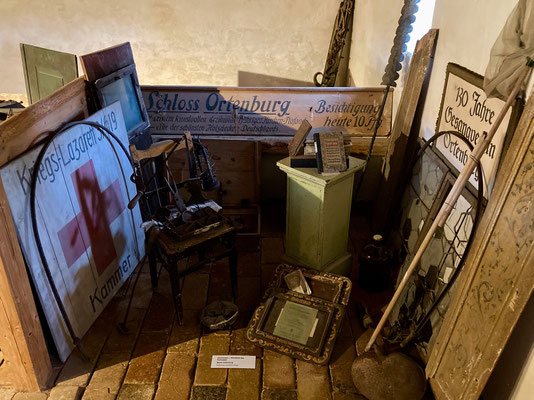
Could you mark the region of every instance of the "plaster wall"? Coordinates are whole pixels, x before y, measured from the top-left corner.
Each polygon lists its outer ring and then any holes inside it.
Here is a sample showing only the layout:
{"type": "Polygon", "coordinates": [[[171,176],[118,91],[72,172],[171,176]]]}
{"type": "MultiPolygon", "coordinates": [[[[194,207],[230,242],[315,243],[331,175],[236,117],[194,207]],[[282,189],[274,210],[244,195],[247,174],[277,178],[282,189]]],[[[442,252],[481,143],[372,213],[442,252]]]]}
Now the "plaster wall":
{"type": "MultiPolygon", "coordinates": [[[[380,86],[385,67],[387,63],[404,0],[355,0],[355,10],[353,24],[353,32],[351,40],[349,67],[351,81],[350,86],[364,87],[368,86],[373,87],[380,86]]],[[[367,168],[358,198],[359,201],[371,201],[376,198],[380,177],[380,173],[383,157],[373,155],[367,168]]],[[[402,84],[402,79],[399,79],[399,86],[394,89],[393,98],[393,116],[395,114],[399,100],[400,89],[402,84]]],[[[361,175],[357,173],[355,177],[355,188],[361,175]]]]}
{"type": "Polygon", "coordinates": [[[33,45],[81,55],[127,41],[132,45],[140,83],[147,84],[238,86],[238,70],[290,79],[311,82],[314,73],[323,70],[335,17],[339,6],[339,0],[203,0],[195,2],[187,0],[117,0],[113,1],[31,0],[1,0],[0,8],[0,93],[25,93],[25,88],[19,46],[21,42],[33,45]]]}
{"type": "Polygon", "coordinates": [[[439,29],[439,34],[433,68],[421,123],[421,135],[427,138],[434,134],[444,83],[447,63],[452,62],[459,64],[483,76],[489,59],[489,53],[509,14],[518,0],[436,0],[433,22],[432,26],[439,29]]]}
{"type": "Polygon", "coordinates": [[[404,0],[356,0],[356,3],[351,46],[351,56],[349,65],[355,86],[379,86],[382,80],[382,76],[389,57],[404,0]]]}
{"type": "MultiPolygon", "coordinates": [[[[385,67],[388,61],[404,0],[356,0],[349,66],[353,85],[362,87],[369,86],[380,86],[385,67]]],[[[394,89],[393,106],[395,112],[399,101],[402,85],[402,78],[397,82],[398,86],[394,89]]]]}

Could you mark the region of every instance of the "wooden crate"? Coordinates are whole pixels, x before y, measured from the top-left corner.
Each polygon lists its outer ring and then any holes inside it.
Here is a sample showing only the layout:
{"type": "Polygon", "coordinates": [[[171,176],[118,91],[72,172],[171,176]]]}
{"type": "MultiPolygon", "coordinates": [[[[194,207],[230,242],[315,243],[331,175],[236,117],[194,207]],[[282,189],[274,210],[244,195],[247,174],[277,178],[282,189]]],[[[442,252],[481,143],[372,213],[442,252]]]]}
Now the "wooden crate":
{"type": "MultiPolygon", "coordinates": [[[[258,205],[260,199],[259,176],[259,155],[257,142],[240,140],[218,140],[202,139],[202,143],[206,146],[215,165],[215,174],[221,183],[222,195],[222,206],[242,207],[246,208],[251,205],[258,205]]],[[[178,180],[184,180],[189,178],[189,171],[185,152],[181,151],[172,155],[169,161],[169,166],[174,177],[178,180]]],[[[217,193],[211,192],[206,195],[216,201],[220,200],[217,193]]]]}
{"type": "MultiPolygon", "coordinates": [[[[5,362],[0,366],[0,386],[7,386],[26,391],[35,391],[47,387],[53,372],[50,360],[21,250],[2,180],[0,180],[0,347],[5,362]]],[[[19,156],[40,141],[46,133],[54,131],[69,121],[82,119],[88,116],[86,96],[86,86],[83,76],[73,81],[42,100],[32,105],[0,125],[0,167],[19,156]]]]}

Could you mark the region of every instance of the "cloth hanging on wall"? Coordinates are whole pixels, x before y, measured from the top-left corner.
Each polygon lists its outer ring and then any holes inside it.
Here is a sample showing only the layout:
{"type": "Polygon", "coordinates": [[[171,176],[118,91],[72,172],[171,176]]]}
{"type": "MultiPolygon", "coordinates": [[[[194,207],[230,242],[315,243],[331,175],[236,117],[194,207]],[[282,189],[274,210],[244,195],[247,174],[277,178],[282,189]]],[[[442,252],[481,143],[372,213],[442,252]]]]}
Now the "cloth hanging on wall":
{"type": "Polygon", "coordinates": [[[520,67],[525,64],[527,56],[534,57],[534,0],[520,0],[512,11],[491,50],[489,63],[486,69],[484,81],[484,89],[488,97],[497,97],[506,98],[510,93],[520,71],[520,67]]]}

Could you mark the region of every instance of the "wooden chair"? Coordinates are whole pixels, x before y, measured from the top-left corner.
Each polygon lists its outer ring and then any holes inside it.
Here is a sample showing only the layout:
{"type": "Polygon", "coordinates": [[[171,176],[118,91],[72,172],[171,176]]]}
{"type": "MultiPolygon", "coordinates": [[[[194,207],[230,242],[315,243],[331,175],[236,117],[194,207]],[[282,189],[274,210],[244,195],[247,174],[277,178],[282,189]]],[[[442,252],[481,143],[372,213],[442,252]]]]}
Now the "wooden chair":
{"type": "MultiPolygon", "coordinates": [[[[179,323],[182,324],[183,313],[182,306],[182,281],[185,276],[201,268],[207,264],[221,259],[228,258],[232,295],[235,300],[237,293],[237,268],[236,229],[234,225],[225,219],[221,220],[208,226],[201,226],[184,235],[178,237],[167,229],[157,226],[151,227],[146,236],[146,250],[149,262],[152,286],[156,290],[158,283],[159,275],[157,265],[158,260],[169,274],[174,303],[179,323]],[[181,260],[187,260],[185,264],[181,260]],[[193,259],[193,263],[188,262],[193,259]]],[[[144,180],[146,180],[146,168],[150,166],[156,178],[149,177],[147,182],[148,190],[145,186],[132,201],[134,203],[142,197],[144,202],[144,219],[152,219],[157,212],[157,207],[165,207],[172,203],[169,199],[173,197],[177,198],[177,189],[185,184],[198,185],[198,179],[190,180],[176,184],[168,167],[167,160],[170,154],[174,151],[185,149],[189,151],[193,145],[191,138],[188,134],[185,139],[177,145],[174,141],[169,140],[155,143],[148,150],[137,150],[133,144],[130,148],[133,160],[140,166],[143,161],[145,172],[144,180]]],[[[178,209],[186,205],[178,199],[178,209]]],[[[196,206],[201,207],[201,203],[196,206]]]]}

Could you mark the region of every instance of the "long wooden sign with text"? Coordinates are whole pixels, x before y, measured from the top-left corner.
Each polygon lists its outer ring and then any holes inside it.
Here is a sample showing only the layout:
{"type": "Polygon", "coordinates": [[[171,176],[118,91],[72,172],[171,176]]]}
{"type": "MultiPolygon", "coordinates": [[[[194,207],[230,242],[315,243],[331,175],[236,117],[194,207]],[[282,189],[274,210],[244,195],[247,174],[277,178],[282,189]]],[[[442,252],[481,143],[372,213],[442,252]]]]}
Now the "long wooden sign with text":
{"type": "MultiPolygon", "coordinates": [[[[176,136],[188,131],[195,135],[225,137],[274,137],[292,136],[305,118],[313,127],[332,126],[343,126],[355,136],[372,136],[378,113],[385,91],[380,88],[260,88],[161,86],[142,86],[142,92],[151,125],[150,132],[154,137],[176,136]]],[[[387,100],[382,120],[378,132],[378,136],[387,136],[391,131],[392,95],[387,100]]]]}

